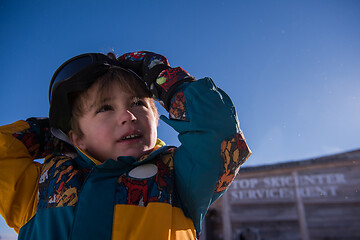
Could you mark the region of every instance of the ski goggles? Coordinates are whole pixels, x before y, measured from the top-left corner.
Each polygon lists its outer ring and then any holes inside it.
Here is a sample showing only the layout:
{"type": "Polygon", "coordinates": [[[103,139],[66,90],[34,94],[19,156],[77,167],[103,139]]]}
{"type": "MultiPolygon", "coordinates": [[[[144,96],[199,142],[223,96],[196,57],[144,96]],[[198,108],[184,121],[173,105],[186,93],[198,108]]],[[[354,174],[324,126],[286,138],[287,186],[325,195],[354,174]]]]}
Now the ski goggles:
{"type": "Polygon", "coordinates": [[[52,78],[50,82],[49,93],[49,100],[51,101],[52,92],[55,85],[63,81],[65,81],[82,72],[89,71],[94,70],[92,71],[98,70],[102,68],[107,68],[110,66],[115,66],[120,67],[116,60],[113,60],[106,56],[100,53],[85,53],[87,54],[82,54],[74,57],[70,59],[65,62],[57,69],[52,78]]]}

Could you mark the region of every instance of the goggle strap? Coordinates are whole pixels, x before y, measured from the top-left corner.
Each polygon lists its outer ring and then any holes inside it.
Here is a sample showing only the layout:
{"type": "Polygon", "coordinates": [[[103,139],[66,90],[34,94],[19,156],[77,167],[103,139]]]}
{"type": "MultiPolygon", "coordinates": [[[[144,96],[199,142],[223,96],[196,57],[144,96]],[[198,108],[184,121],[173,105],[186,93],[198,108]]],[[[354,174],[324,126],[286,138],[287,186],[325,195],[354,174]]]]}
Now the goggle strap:
{"type": "Polygon", "coordinates": [[[51,128],[50,130],[53,135],[57,138],[63,141],[68,143],[69,144],[73,146],[73,145],[68,137],[62,130],[54,128],[51,128]]]}

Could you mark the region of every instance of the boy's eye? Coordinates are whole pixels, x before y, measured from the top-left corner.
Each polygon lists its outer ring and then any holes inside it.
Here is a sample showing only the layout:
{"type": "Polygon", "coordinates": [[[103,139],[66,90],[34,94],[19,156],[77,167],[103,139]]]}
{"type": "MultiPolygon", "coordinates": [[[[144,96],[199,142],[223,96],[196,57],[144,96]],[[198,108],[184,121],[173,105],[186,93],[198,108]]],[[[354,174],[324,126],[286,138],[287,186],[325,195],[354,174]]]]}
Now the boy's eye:
{"type": "Polygon", "coordinates": [[[146,106],[146,104],[144,100],[138,98],[134,98],[132,104],[132,106],[146,106]]]}
{"type": "Polygon", "coordinates": [[[101,106],[97,111],[96,113],[109,111],[113,110],[113,107],[110,105],[106,105],[108,104],[101,106]]]}

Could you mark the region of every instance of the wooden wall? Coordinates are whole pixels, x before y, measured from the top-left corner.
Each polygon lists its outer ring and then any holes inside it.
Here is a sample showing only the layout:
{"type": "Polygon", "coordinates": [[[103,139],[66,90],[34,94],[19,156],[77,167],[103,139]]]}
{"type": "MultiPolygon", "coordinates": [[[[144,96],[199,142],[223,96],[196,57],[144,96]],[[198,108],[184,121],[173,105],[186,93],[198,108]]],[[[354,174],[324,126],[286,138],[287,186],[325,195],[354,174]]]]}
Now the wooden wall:
{"type": "Polygon", "coordinates": [[[242,169],[226,194],[217,202],[213,206],[206,220],[206,239],[223,239],[228,240],[239,239],[241,232],[251,231],[254,238],[257,234],[264,240],[275,240],[283,239],[287,240],[330,239],[360,239],[360,151],[352,152],[315,159],[242,169]]]}

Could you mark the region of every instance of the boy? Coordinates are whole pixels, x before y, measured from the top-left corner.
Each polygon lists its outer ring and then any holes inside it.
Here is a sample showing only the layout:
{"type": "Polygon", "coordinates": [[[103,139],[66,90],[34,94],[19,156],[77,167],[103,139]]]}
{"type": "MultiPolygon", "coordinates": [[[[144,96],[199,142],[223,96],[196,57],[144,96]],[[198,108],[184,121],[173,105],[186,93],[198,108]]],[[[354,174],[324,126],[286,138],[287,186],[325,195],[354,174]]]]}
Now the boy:
{"type": "Polygon", "coordinates": [[[0,211],[9,225],[19,232],[19,239],[196,239],[200,233],[202,221],[210,204],[222,195],[236,175],[241,165],[251,153],[239,128],[235,110],[229,97],[208,78],[197,81],[181,68],[171,68],[164,56],[145,51],[125,54],[116,59],[100,54],[83,54],[69,60],[59,67],[55,73],[50,84],[50,106],[49,119],[53,134],[60,139],[71,142],[76,149],[53,137],[49,130],[47,119],[31,119],[14,123],[0,128],[0,211]],[[165,146],[157,137],[156,127],[158,118],[157,111],[151,98],[152,94],[168,111],[170,116],[160,118],[179,132],[180,148],[165,146]],[[31,160],[46,156],[43,165],[31,160]]]}

